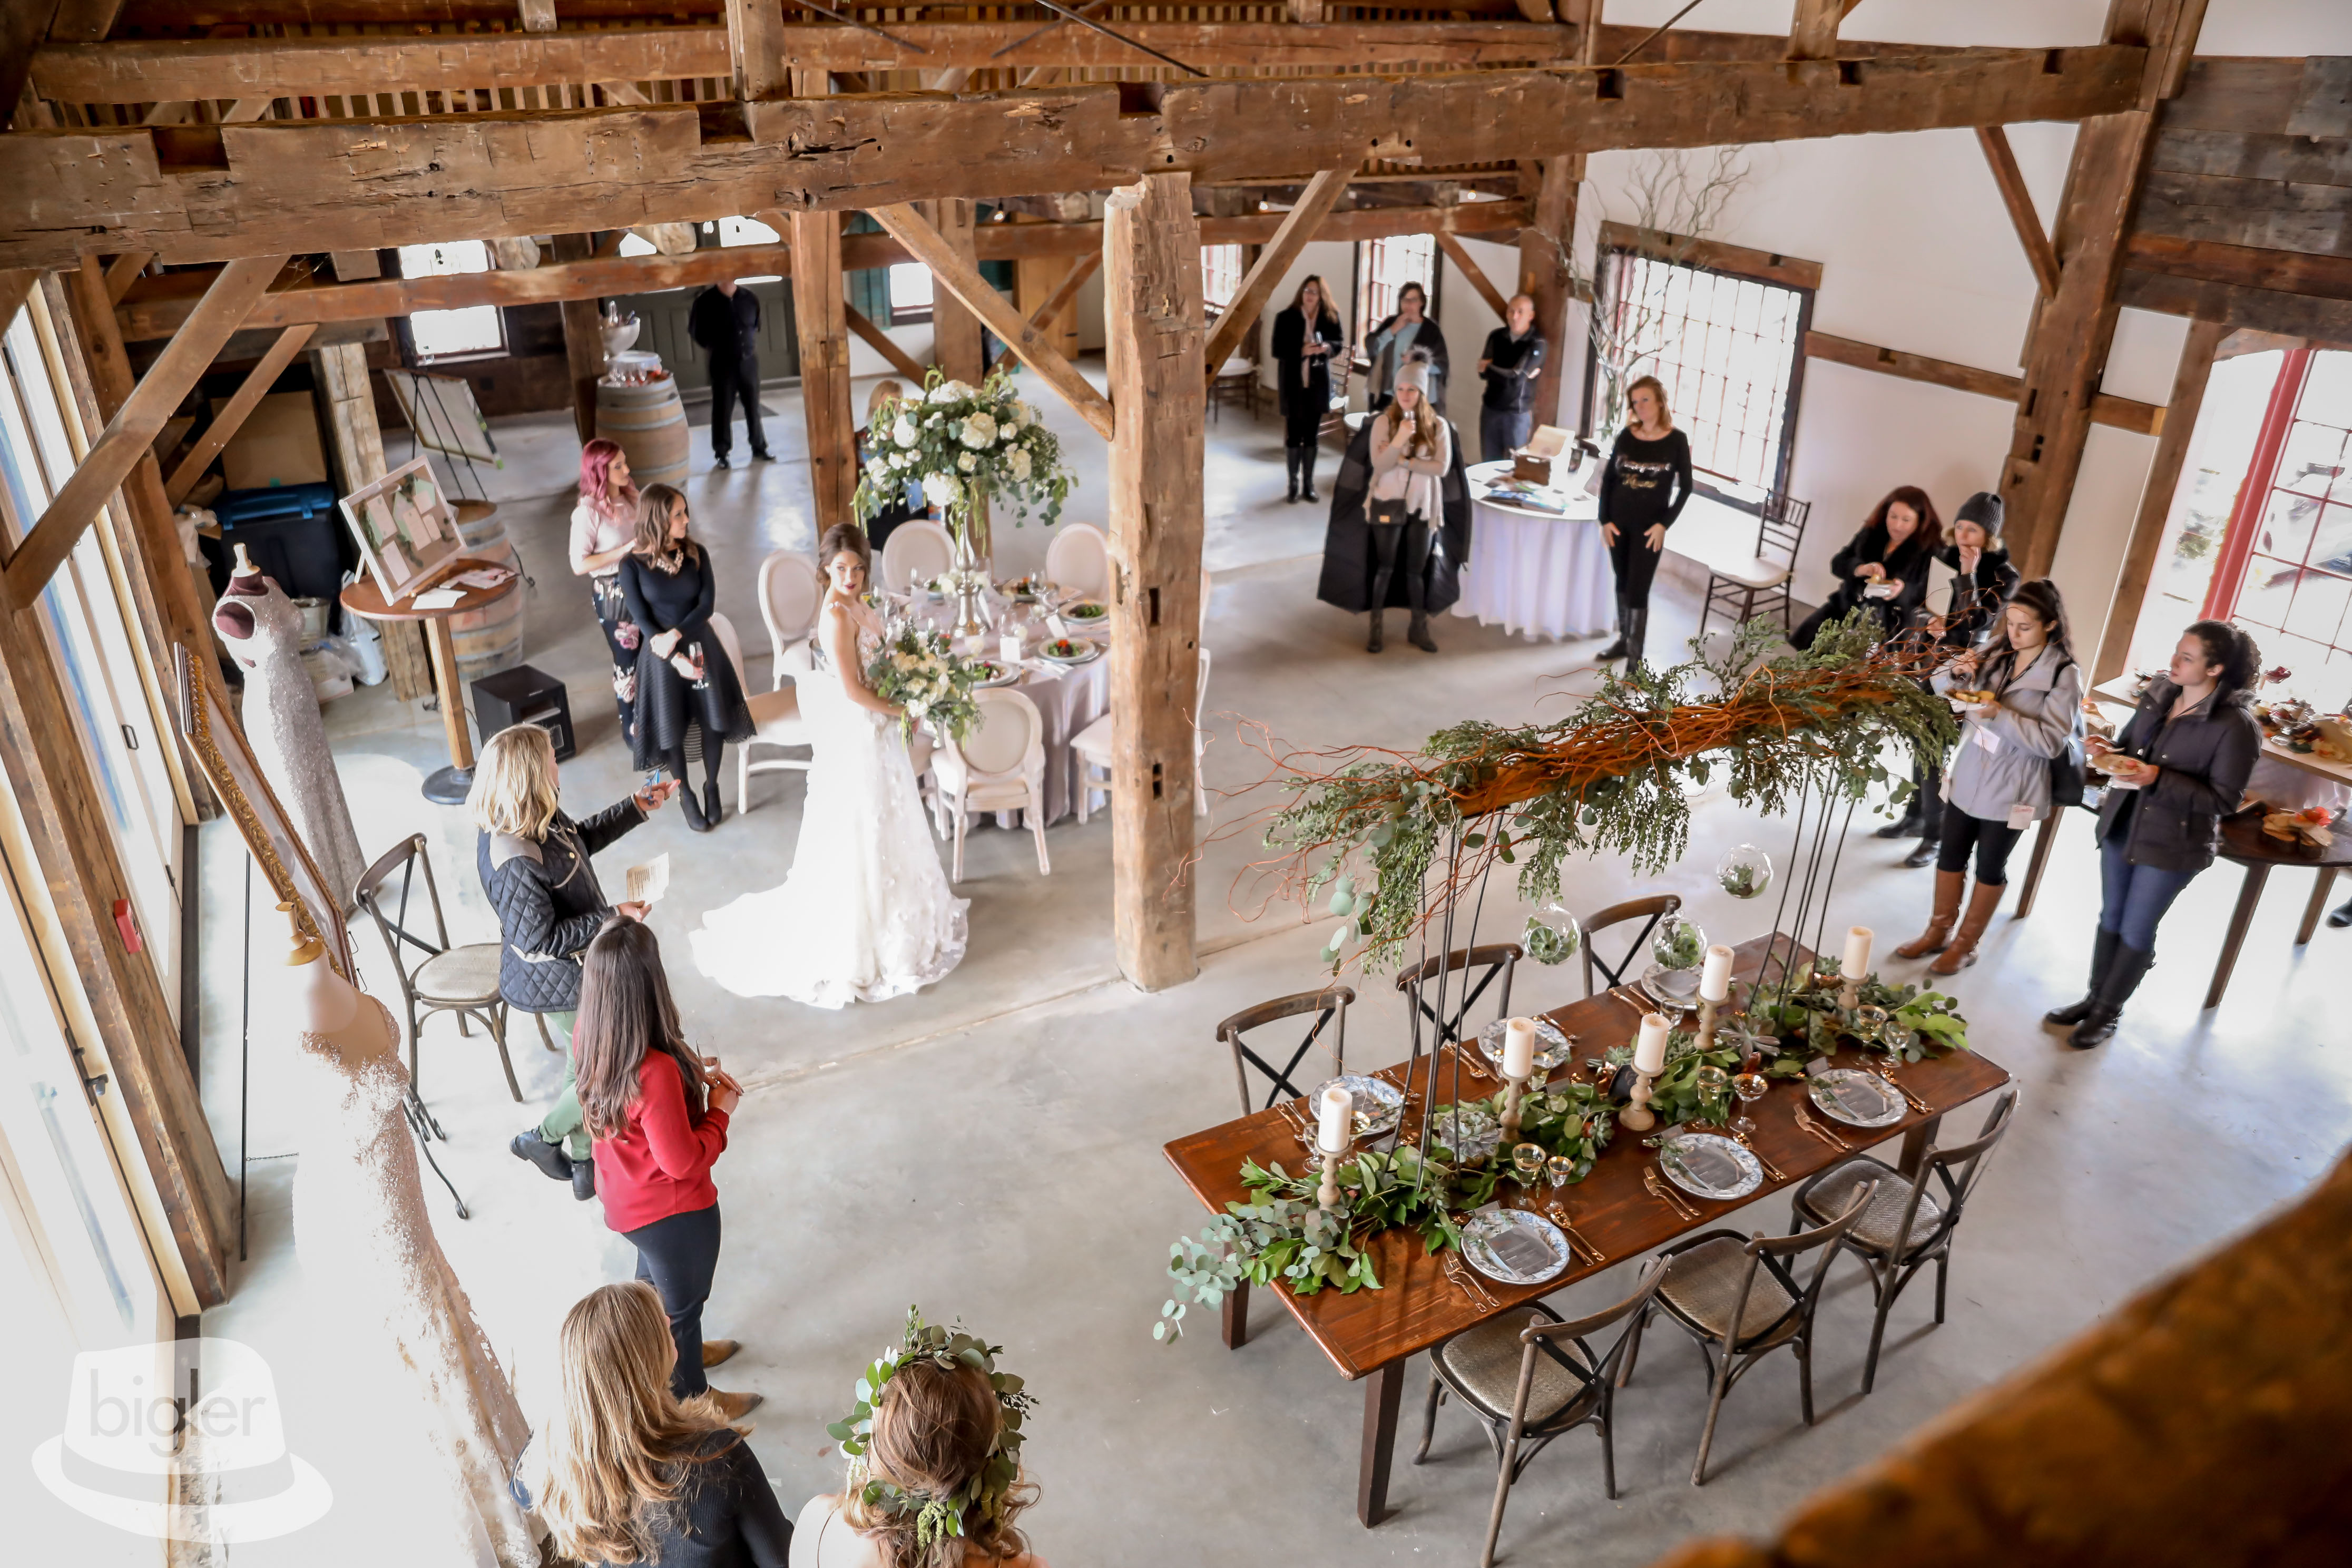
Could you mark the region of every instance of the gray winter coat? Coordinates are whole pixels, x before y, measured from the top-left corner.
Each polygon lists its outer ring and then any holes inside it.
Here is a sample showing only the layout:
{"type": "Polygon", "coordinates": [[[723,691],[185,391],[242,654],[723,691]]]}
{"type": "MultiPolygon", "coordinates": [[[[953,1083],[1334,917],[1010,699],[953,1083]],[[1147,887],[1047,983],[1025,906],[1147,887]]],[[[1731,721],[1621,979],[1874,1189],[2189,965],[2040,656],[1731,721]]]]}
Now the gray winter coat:
{"type": "Polygon", "coordinates": [[[2083,678],[2078,665],[2047,644],[2020,676],[2008,678],[2009,658],[2006,654],[1988,659],[1989,674],[1959,679],[1948,673],[1936,675],[1931,684],[1940,693],[1963,686],[1978,689],[1981,681],[2001,693],[1999,709],[1987,719],[1969,718],[1965,721],[1955,758],[1947,773],[1948,804],[1974,818],[2005,824],[2013,807],[2031,805],[2034,821],[2050,814],[2050,763],[2083,732],[2083,678]]]}

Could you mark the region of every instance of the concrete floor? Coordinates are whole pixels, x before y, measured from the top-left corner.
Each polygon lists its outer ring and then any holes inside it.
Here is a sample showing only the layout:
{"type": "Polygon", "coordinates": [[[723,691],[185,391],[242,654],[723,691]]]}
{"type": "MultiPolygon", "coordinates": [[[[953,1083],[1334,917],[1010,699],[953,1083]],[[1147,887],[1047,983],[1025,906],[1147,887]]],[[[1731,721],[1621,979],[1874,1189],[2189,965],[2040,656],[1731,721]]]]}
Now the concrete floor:
{"type": "MultiPolygon", "coordinates": [[[[1025,1454],[1044,1497],[1029,1519],[1036,1548],[1062,1567],[1188,1557],[1306,1564],[1471,1558],[1482,1531],[1493,1468],[1474,1426],[1444,1411],[1428,1467],[1396,1466],[1391,1521],[1368,1533],[1352,1518],[1361,1398],[1263,1293],[1252,1345],[1230,1354],[1205,1331],[1171,1350],[1150,1341],[1168,1244],[1205,1217],[1164,1164],[1161,1142],[1234,1113],[1230,1066],[1212,1029],[1241,1005],[1317,984],[1321,929],[1254,894],[1248,869],[1272,789],[1220,799],[1202,869],[1200,979],[1155,996],[1128,988],[1111,962],[1108,820],[1053,828],[1054,875],[1039,878],[1025,835],[980,831],[970,850],[972,949],[960,971],[922,996],[835,1014],[726,996],[691,970],[682,937],[704,910],[785,875],[803,786],[768,777],[751,816],[700,838],[670,816],[604,857],[606,874],[666,848],[676,860],[670,901],[656,913],[690,1034],[751,1085],[718,1177],[730,1231],[707,1325],[746,1344],[719,1384],[766,1394],[753,1441],[789,1510],[840,1479],[823,1426],[847,1409],[850,1383],[911,1303],[998,1340],[1041,1402],[1025,1454]]],[[[1841,1268],[1825,1309],[1817,1427],[1799,1422],[1793,1361],[1767,1363],[1729,1399],[1706,1489],[1686,1484],[1706,1395],[1696,1357],[1662,1341],[1620,1405],[1620,1500],[1603,1500],[1593,1441],[1577,1434],[1542,1455],[1517,1492],[1503,1542],[1516,1560],[1642,1564],[1696,1531],[1761,1531],[1790,1506],[2308,1184],[2352,1129],[2352,1064],[2324,1009],[2344,934],[2291,948],[2304,879],[2282,877],[2252,928],[2230,999],[2216,1016],[2195,1011],[2238,879],[2224,868],[2197,883],[2166,927],[2167,957],[2111,1047],[2078,1056],[2038,1026],[2038,1012],[2077,990],[2096,902],[2088,833],[2070,822],[2031,921],[1999,921],[1979,964],[1955,981],[1979,1049],[2018,1075],[2025,1104],[1970,1213],[1952,1279],[1950,1322],[1932,1328],[1926,1293],[1898,1308],[1875,1394],[1855,1394],[1869,1313],[1857,1268],[1841,1268]]],[[[1590,645],[1540,646],[1449,619],[1440,657],[1360,652],[1360,623],[1313,602],[1322,511],[1279,502],[1278,428],[1229,409],[1209,442],[1213,785],[1236,793],[1268,772],[1235,732],[1244,717],[1295,745],[1401,745],[1469,715],[1523,721],[1589,686],[1590,645]]],[[[336,1485],[338,1510],[288,1541],[234,1548],[236,1563],[310,1562],[330,1530],[339,1562],[436,1562],[399,1384],[360,1373],[332,1279],[306,1279],[289,1224],[297,1126],[272,1085],[289,1044],[258,1021],[251,1045],[251,1260],[205,1331],[247,1341],[271,1359],[289,1405],[289,1441],[336,1485]]],[[[434,1148],[473,1210],[462,1222],[427,1175],[437,1232],[528,1406],[545,1408],[555,1325],[583,1290],[630,1273],[633,1255],[600,1217],[504,1152],[551,1096],[559,1073],[526,1027],[512,1047],[530,1105],[510,1102],[488,1043],[440,1021],[425,1031],[423,1090],[453,1140],[434,1148]]],[[[584,592],[562,571],[561,537],[574,446],[561,418],[501,425],[509,465],[492,488],[538,581],[527,605],[529,658],[571,684],[583,750],[564,770],[567,803],[593,810],[629,787],[584,592]]],[[[365,849],[426,831],[460,941],[492,937],[462,812],[426,805],[415,787],[439,759],[439,723],[375,690],[328,710],[365,849]]],[[[690,495],[700,533],[731,566],[720,604],[760,647],[752,569],[765,550],[812,544],[796,395],[771,389],[780,464],[710,474],[701,431],[690,495]]],[[[1569,868],[1574,908],[1671,887],[1717,939],[1753,935],[1759,916],[1718,894],[1707,871],[1728,845],[1753,839],[1785,864],[1788,825],[1759,822],[1717,792],[1700,795],[1683,865],[1640,883],[1608,859],[1569,868]]],[[[217,824],[205,834],[205,1093],[234,1173],[237,1139],[241,854],[217,824]]],[[[1856,826],[1830,915],[1900,941],[1923,916],[1929,884],[1856,826]]],[[[1369,1067],[1402,1057],[1403,1013],[1386,977],[1360,978],[1351,1060],[1369,1067]]],[[[1046,403],[1082,477],[1070,515],[1102,517],[1102,447],[1046,403]]],[[[1043,558],[1043,531],[1001,530],[999,567],[1018,572],[1043,558]]],[[[1522,979],[1522,1008],[1571,1000],[1577,982],[1540,970],[1522,979]]],[[[1623,1265],[1559,1299],[1570,1312],[1605,1303],[1632,1278],[1623,1265]]],[[[1497,887],[1485,933],[1515,933],[1525,910],[1497,887]]],[[[1666,589],[1658,621],[1686,636],[1696,596],[1666,589]]],[[[1777,1231],[1787,1211],[1767,1201],[1738,1223],[1777,1231]]],[[[1407,1455],[1424,1371],[1408,1379],[1407,1455]]],[[[383,967],[362,929],[365,977],[383,967]]],[[[260,1018],[275,977],[256,972],[260,1018]]]]}

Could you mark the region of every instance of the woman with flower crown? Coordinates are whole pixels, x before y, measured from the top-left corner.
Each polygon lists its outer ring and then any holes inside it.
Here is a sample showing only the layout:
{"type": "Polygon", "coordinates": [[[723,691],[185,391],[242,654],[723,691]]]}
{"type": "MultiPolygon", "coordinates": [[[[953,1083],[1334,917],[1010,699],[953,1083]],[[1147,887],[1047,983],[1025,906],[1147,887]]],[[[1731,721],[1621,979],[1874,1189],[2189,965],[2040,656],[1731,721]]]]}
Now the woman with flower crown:
{"type": "Polygon", "coordinates": [[[1030,1403],[1018,1378],[995,1371],[997,1348],[930,1324],[911,1310],[904,1342],[866,1371],[873,1402],[831,1429],[851,1459],[844,1491],[816,1497],[804,1506],[793,1529],[789,1568],[1047,1568],[1032,1552],[1015,1521],[1035,1500],[1036,1489],[1023,1476],[1018,1457],[1030,1403]]]}
{"type": "Polygon", "coordinates": [[[901,710],[869,689],[865,675],[884,637],[879,618],[861,602],[871,555],[862,531],[844,523],[826,531],[819,553],[829,584],[819,623],[815,669],[796,681],[800,708],[811,738],[813,757],[795,858],[786,883],[709,912],[690,937],[700,971],[739,996],[782,996],[829,1009],[910,994],[952,972],[966,951],[968,902],[952,895],[928,824],[900,724],[901,710]]]}

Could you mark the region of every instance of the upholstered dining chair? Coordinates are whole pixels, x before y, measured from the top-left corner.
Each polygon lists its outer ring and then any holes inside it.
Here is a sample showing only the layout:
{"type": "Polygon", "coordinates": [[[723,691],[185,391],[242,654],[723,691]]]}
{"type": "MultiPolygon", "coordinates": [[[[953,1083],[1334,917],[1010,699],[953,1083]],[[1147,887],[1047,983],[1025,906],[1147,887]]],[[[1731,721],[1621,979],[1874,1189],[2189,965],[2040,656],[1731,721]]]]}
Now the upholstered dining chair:
{"type": "Polygon", "coordinates": [[[971,732],[961,742],[950,739],[929,759],[939,809],[948,814],[953,836],[953,881],[963,880],[965,841],[971,815],[976,811],[1022,810],[1034,840],[1040,874],[1051,874],[1045,835],[1044,721],[1031,698],[1013,688],[993,688],[973,692],[981,715],[971,732]]]}
{"type": "Polygon", "coordinates": [[[1595,969],[1604,975],[1609,986],[1622,984],[1630,977],[1640,979],[1639,961],[1654,931],[1662,920],[1678,913],[1681,900],[1677,894],[1661,894],[1634,899],[1604,908],[1583,921],[1584,942],[1580,945],[1586,998],[1595,994],[1595,969]],[[1601,930],[1636,921],[1642,922],[1624,954],[1613,965],[1595,953],[1595,938],[1601,930]]]}
{"type": "MultiPolygon", "coordinates": [[[[1093,795],[1099,792],[1108,798],[1113,789],[1113,718],[1108,711],[1072,737],[1069,744],[1076,768],[1077,817],[1082,826],[1090,819],[1093,795]]],[[[1194,802],[1196,816],[1209,816],[1208,792],[1201,774],[1206,736],[1200,720],[1205,702],[1213,659],[1209,648],[1199,649],[1193,716],[1194,743],[1194,802]]]]}
{"type": "Polygon", "coordinates": [[[1653,1300],[1665,1272],[1655,1261],[1645,1267],[1632,1295],[1600,1312],[1569,1321],[1541,1300],[1507,1310],[1433,1347],[1423,1434],[1413,1463],[1425,1463],[1439,1405],[1450,1394],[1480,1419],[1497,1462],[1496,1489],[1481,1557],[1481,1568],[1491,1568],[1510,1489],[1534,1458],[1554,1438],[1586,1425],[1596,1427],[1601,1446],[1606,1496],[1615,1499],[1612,1418],[1617,1369],[1639,1315],[1653,1300]],[[1596,1353],[1591,1337],[1627,1318],[1634,1319],[1604,1352],[1596,1353]]]}
{"type": "Polygon", "coordinates": [[[1848,1194],[1865,1184],[1874,1184],[1876,1196],[1843,1240],[1843,1248],[1857,1255],[1870,1273],[1874,1291],[1874,1322],[1861,1384],[1864,1394],[1871,1393],[1889,1310],[1903,1289],[1930,1261],[1936,1265],[1935,1322],[1945,1321],[1947,1278],[1952,1243],[1967,1201],[1982,1174],[1987,1159],[2007,1133],[2019,1095],[2013,1087],[1999,1095],[1977,1137],[1965,1144],[1927,1152],[1915,1178],[1863,1154],[1814,1175],[1793,1191],[1790,1228],[1821,1223],[1821,1215],[1847,1203],[1848,1194]]]}
{"type": "Polygon", "coordinates": [[[954,566],[955,553],[953,537],[942,524],[928,519],[913,519],[902,523],[891,532],[882,548],[878,585],[888,593],[905,595],[920,584],[930,583],[954,566]]]}
{"type": "Polygon", "coordinates": [[[1088,523],[1066,522],[1060,525],[1048,549],[1045,567],[1046,581],[1066,591],[1099,600],[1108,597],[1110,584],[1108,545],[1104,531],[1088,523]]]}
{"type": "Polygon", "coordinates": [[[1700,1487],[1723,1400],[1734,1383],[1773,1351],[1789,1346],[1799,1360],[1801,1413],[1808,1426],[1814,1423],[1811,1357],[1817,1307],[1829,1263],[1877,1188],[1865,1183],[1837,1215],[1813,1229],[1778,1238],[1725,1229],[1706,1232],[1664,1249],[1659,1256],[1666,1266],[1657,1297],[1633,1324],[1631,1346],[1619,1374],[1621,1384],[1631,1378],[1638,1356],[1642,1331],[1650,1317],[1664,1312],[1694,1337],[1708,1367],[1711,1385],[1708,1411],[1692,1472],[1692,1485],[1700,1487]],[[1801,1283],[1792,1269],[1792,1261],[1808,1252],[1818,1253],[1808,1279],[1801,1283]]]}
{"type": "Polygon", "coordinates": [[[772,686],[782,689],[788,678],[807,668],[807,645],[824,603],[824,580],[812,557],[781,550],[767,556],[761,563],[759,577],[760,605],[771,640],[772,686]]]}
{"type": "Polygon", "coordinates": [[[1508,1017],[1515,965],[1525,954],[1518,943],[1504,942],[1461,949],[1430,958],[1400,973],[1395,988],[1407,994],[1412,1005],[1438,1030],[1433,1051],[1450,1042],[1460,1041],[1469,1010],[1498,977],[1501,983],[1496,1017],[1508,1017]],[[1439,976],[1461,972],[1461,981],[1444,999],[1445,1016],[1441,1019],[1436,1000],[1439,976]]]}
{"type": "Polygon", "coordinates": [[[751,803],[749,784],[754,774],[787,770],[806,773],[814,763],[813,741],[800,710],[797,687],[780,673],[773,690],[757,691],[747,675],[739,636],[728,616],[715,611],[709,618],[713,632],[732,665],[754,725],[754,734],[738,746],[738,812],[748,810],[751,803]],[[809,750],[805,758],[772,755],[755,761],[763,748],[771,753],[782,750],[809,750]]]}
{"type": "Polygon", "coordinates": [[[1331,1077],[1344,1074],[1346,1015],[1356,995],[1350,987],[1337,985],[1276,998],[1237,1012],[1217,1024],[1215,1037],[1231,1047],[1243,1116],[1272,1106],[1280,1100],[1302,1098],[1314,1084],[1300,1085],[1292,1079],[1311,1049],[1323,1040],[1328,1026],[1331,1035],[1324,1047],[1332,1060],[1331,1077]],[[1278,1068],[1244,1037],[1254,1030],[1312,1012],[1315,1020],[1286,1061],[1278,1068]],[[1268,1088],[1263,1105],[1254,1105],[1249,1074],[1252,1067],[1265,1079],[1268,1088]]]}
{"type": "Polygon", "coordinates": [[[421,1022],[438,1012],[456,1013],[460,1035],[469,1035],[468,1021],[480,1023],[496,1046],[513,1100],[522,1100],[506,1043],[509,1010],[499,987],[500,944],[497,942],[451,946],[424,834],[411,836],[376,860],[360,879],[354,901],[370,914],[383,940],[399,984],[407,1028],[411,1089],[416,1090],[421,1022]],[[411,914],[411,903],[420,874],[433,924],[429,936],[423,929],[424,907],[411,914]]]}

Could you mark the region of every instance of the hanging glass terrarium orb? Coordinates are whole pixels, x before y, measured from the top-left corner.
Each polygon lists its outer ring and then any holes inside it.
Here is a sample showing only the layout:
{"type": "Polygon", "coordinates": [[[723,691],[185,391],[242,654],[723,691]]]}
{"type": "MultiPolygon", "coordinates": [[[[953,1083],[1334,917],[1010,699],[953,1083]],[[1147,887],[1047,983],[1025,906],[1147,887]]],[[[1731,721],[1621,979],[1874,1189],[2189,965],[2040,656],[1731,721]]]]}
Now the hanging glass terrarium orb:
{"type": "Polygon", "coordinates": [[[1643,977],[1643,988],[1662,1000],[1686,1005],[1696,998],[1707,944],[1706,934],[1696,922],[1670,913],[1660,919],[1648,944],[1653,962],[1643,977]]]}
{"type": "Polygon", "coordinates": [[[1773,876],[1772,863],[1767,852],[1755,846],[1744,844],[1727,851],[1715,868],[1719,888],[1735,899],[1747,900],[1761,896],[1770,885],[1773,876]]]}
{"type": "Polygon", "coordinates": [[[1576,955],[1582,946],[1583,935],[1580,922],[1560,900],[1552,899],[1528,917],[1522,942],[1528,957],[1544,965],[1556,965],[1576,955]]]}

